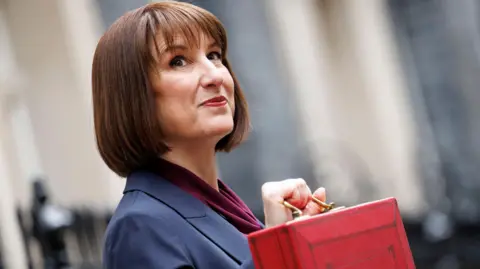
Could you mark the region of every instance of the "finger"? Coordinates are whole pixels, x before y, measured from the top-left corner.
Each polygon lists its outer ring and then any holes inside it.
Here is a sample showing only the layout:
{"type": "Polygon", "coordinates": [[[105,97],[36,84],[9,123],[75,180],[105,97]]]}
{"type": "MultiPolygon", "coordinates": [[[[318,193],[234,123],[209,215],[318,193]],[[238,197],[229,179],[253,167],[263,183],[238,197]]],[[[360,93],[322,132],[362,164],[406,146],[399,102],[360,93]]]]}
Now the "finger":
{"type": "Polygon", "coordinates": [[[314,197],[324,202],[326,201],[326,192],[325,188],[321,187],[317,189],[313,194],[314,197]]]}
{"type": "Polygon", "coordinates": [[[277,182],[268,182],[262,185],[262,197],[264,204],[264,209],[266,225],[268,227],[270,227],[280,223],[284,223],[292,219],[292,214],[291,210],[284,206],[282,202],[286,200],[286,197],[294,197],[294,200],[299,200],[306,199],[310,196],[304,194],[305,191],[300,187],[304,184],[301,179],[288,179],[283,181],[277,182]]]}
{"type": "Polygon", "coordinates": [[[267,182],[262,185],[262,199],[264,204],[264,208],[265,220],[266,227],[271,227],[281,223],[283,223],[292,219],[292,215],[289,209],[282,205],[283,199],[281,195],[281,188],[279,182],[267,182]]]}
{"type": "MultiPolygon", "coordinates": [[[[282,181],[276,182],[268,182],[262,185],[262,197],[264,201],[270,203],[281,204],[285,200],[290,199],[294,206],[299,206],[299,201],[305,200],[310,195],[310,191],[306,185],[306,182],[302,179],[287,179],[282,181]],[[305,186],[307,188],[305,191],[305,186]]],[[[302,205],[305,206],[305,204],[302,205]]]]}
{"type": "Polygon", "coordinates": [[[304,180],[300,178],[301,179],[295,179],[291,181],[290,185],[286,186],[286,188],[293,188],[293,191],[291,191],[291,195],[288,195],[284,196],[284,199],[294,206],[298,208],[303,209],[311,199],[311,191],[310,189],[304,180]]]}
{"type": "MultiPolygon", "coordinates": [[[[303,211],[304,215],[308,215],[311,216],[316,215],[322,213],[325,209],[321,206],[312,200],[310,200],[305,207],[303,211]]],[[[313,194],[314,197],[324,202],[326,201],[326,192],[325,188],[321,187],[322,188],[317,189],[313,194]]]]}

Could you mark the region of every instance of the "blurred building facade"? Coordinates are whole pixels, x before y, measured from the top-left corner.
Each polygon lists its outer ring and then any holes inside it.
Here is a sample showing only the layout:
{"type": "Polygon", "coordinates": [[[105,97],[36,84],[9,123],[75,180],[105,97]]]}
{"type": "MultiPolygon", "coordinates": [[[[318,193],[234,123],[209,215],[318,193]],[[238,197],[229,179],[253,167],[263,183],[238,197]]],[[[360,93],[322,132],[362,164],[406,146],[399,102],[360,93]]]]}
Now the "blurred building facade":
{"type": "MultiPolygon", "coordinates": [[[[456,178],[463,178],[465,188],[479,188],[473,183],[480,153],[478,142],[468,157],[461,151],[448,160],[443,157],[458,148],[467,149],[473,139],[466,141],[457,134],[468,132],[457,125],[444,125],[427,117],[433,115],[440,119],[442,111],[434,99],[430,105],[420,102],[427,89],[431,95],[439,92],[434,89],[446,83],[451,86],[439,93],[448,102],[456,84],[467,92],[461,94],[470,104],[456,106],[477,109],[474,100],[478,100],[478,77],[471,73],[462,77],[461,83],[445,81],[452,72],[441,69],[450,64],[442,62],[437,54],[428,55],[429,49],[439,44],[438,38],[416,40],[408,30],[428,31],[421,18],[429,6],[420,7],[398,1],[376,0],[355,1],[343,0],[221,0],[198,0],[192,2],[206,8],[219,16],[229,32],[230,44],[229,56],[249,101],[254,129],[248,141],[233,153],[219,156],[222,178],[230,184],[256,213],[261,214],[260,186],[263,182],[293,177],[304,177],[313,187],[326,186],[330,200],[349,205],[390,196],[396,196],[405,218],[421,219],[432,209],[444,208],[443,198],[455,187],[456,178]],[[468,176],[456,175],[447,180],[441,162],[453,162],[454,171],[470,171],[468,176]],[[453,134],[443,139],[458,139],[456,144],[442,141],[439,133],[453,134]],[[450,145],[453,149],[449,151],[441,145],[450,145]],[[466,164],[471,168],[457,168],[466,164]]],[[[26,254],[16,215],[17,207],[26,210],[30,207],[32,178],[44,177],[56,203],[69,207],[87,206],[99,211],[112,210],[120,197],[124,182],[108,170],[97,153],[93,133],[90,76],[92,56],[100,34],[117,18],[127,10],[141,6],[149,1],[107,0],[47,1],[0,0],[0,233],[2,257],[8,268],[26,268],[26,254]]],[[[462,70],[478,70],[478,62],[467,57],[474,54],[474,43],[453,44],[465,48],[460,56],[468,60],[462,70]]],[[[460,7],[478,6],[469,0],[461,0],[463,4],[452,11],[461,13],[460,7]]],[[[467,125],[480,130],[471,117],[467,125]]],[[[448,122],[461,124],[455,120],[465,116],[456,116],[448,122]]],[[[467,206],[475,202],[473,198],[465,202],[467,206]]],[[[455,33],[459,35],[469,36],[468,32],[455,33]]]]}
{"type": "Polygon", "coordinates": [[[45,177],[55,202],[64,206],[89,205],[101,209],[111,208],[121,194],[122,183],[103,164],[95,148],[92,125],[90,73],[92,55],[103,27],[95,1],[13,1],[1,0],[0,5],[0,27],[1,31],[0,44],[0,86],[1,132],[2,180],[2,206],[5,210],[0,219],[2,223],[1,230],[5,262],[8,268],[27,268],[25,254],[18,228],[14,224],[16,218],[14,205],[26,209],[30,208],[31,196],[31,181],[36,177],[45,177]]]}

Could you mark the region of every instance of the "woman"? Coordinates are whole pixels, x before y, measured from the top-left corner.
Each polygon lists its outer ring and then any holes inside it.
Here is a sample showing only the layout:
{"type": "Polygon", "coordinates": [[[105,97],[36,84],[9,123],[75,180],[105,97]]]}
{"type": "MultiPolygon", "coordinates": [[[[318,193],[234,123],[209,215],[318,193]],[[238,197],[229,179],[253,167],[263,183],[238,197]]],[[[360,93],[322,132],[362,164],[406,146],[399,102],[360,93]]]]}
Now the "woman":
{"type": "MultiPolygon", "coordinates": [[[[244,140],[249,130],[249,121],[246,100],[226,58],[227,48],[226,32],[218,19],[208,12],[190,4],[170,1],[150,4],[126,14],[113,24],[99,41],[95,54],[92,68],[94,117],[97,142],[100,154],[110,169],[127,180],[124,195],[107,228],[104,249],[104,263],[106,269],[117,268],[195,268],[200,269],[223,268],[253,268],[246,235],[264,228],[240,198],[217,177],[215,155],[217,151],[230,151],[244,140]]],[[[289,179],[281,181],[265,183],[262,188],[266,228],[292,220],[291,212],[281,204],[285,200],[302,209],[305,215],[316,215],[322,211],[311,199],[312,194],[303,179],[289,179]]],[[[319,189],[313,195],[325,201],[325,189],[319,189]]]]}

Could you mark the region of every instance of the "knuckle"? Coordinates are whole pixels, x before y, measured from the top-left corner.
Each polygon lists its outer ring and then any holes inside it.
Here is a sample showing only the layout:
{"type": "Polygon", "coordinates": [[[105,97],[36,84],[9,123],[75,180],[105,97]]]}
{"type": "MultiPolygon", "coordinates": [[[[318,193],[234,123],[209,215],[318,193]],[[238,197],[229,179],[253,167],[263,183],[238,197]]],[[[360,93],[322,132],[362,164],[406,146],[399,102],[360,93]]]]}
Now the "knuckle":
{"type": "Polygon", "coordinates": [[[269,198],[273,196],[274,196],[275,191],[274,182],[267,182],[263,184],[261,188],[262,196],[265,198],[269,198]]]}
{"type": "Polygon", "coordinates": [[[268,191],[269,190],[272,183],[273,182],[267,182],[263,183],[261,188],[262,192],[268,191]]]}
{"type": "Polygon", "coordinates": [[[297,178],[299,179],[295,179],[295,183],[297,187],[306,187],[307,185],[306,181],[302,178],[297,178]]]}
{"type": "Polygon", "coordinates": [[[304,178],[289,178],[282,181],[285,183],[289,183],[295,185],[300,185],[306,182],[302,179],[304,178]]]}

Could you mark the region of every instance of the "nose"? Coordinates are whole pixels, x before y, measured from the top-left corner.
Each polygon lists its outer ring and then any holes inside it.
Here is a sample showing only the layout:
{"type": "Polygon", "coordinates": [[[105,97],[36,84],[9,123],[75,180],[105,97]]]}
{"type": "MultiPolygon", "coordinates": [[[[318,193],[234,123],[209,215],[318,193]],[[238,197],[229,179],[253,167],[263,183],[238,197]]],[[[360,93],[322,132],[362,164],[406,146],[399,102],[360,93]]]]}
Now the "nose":
{"type": "Polygon", "coordinates": [[[200,83],[203,88],[208,89],[216,89],[220,87],[223,83],[223,79],[222,75],[217,66],[216,66],[211,62],[209,61],[206,65],[204,69],[204,71],[200,79],[200,83]]]}

